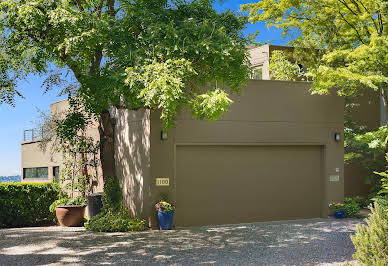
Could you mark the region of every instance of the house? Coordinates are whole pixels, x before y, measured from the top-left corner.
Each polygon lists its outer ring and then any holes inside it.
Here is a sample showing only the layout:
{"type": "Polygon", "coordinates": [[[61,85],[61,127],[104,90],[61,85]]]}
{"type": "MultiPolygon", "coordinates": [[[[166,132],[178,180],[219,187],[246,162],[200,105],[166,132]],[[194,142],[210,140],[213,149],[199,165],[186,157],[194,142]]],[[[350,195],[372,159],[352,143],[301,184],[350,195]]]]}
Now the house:
{"type": "MultiPolygon", "coordinates": [[[[347,98],[345,108],[345,116],[349,118],[357,124],[364,127],[369,130],[373,130],[380,126],[380,97],[379,93],[370,89],[364,89],[358,97],[347,98]]],[[[293,53],[294,48],[292,47],[273,45],[262,45],[264,46],[250,47],[249,51],[251,58],[251,64],[254,69],[253,77],[251,78],[262,80],[272,80],[269,69],[270,65],[270,60],[274,51],[283,51],[289,54],[293,53]]],[[[351,163],[344,166],[344,193],[345,197],[362,196],[366,196],[370,193],[371,185],[365,183],[365,176],[369,173],[366,173],[362,166],[356,163],[351,163]]]]}
{"type": "MultiPolygon", "coordinates": [[[[232,96],[234,103],[222,119],[212,122],[194,120],[189,112],[181,113],[177,119],[175,128],[167,132],[163,132],[159,112],[146,109],[132,110],[111,108],[111,116],[115,118],[115,148],[116,174],[121,183],[125,202],[134,215],[146,219],[148,224],[153,227],[157,225],[157,217],[153,206],[162,196],[166,196],[178,206],[174,220],[175,226],[192,226],[306,218],[327,217],[329,202],[344,200],[344,152],[343,141],[344,119],[344,98],[335,95],[321,96],[309,94],[310,82],[290,82],[267,80],[251,80],[241,94],[232,96]]],[[[47,168],[39,178],[50,180],[55,177],[56,166],[61,167],[61,157],[56,153],[53,158],[38,149],[38,140],[22,142],[22,162],[23,172],[32,172],[28,168],[47,168]]],[[[52,112],[66,108],[66,101],[51,105],[52,112]]],[[[23,174],[23,180],[33,180],[28,176],[23,174]]],[[[93,133],[97,128],[91,128],[93,133]]]]}

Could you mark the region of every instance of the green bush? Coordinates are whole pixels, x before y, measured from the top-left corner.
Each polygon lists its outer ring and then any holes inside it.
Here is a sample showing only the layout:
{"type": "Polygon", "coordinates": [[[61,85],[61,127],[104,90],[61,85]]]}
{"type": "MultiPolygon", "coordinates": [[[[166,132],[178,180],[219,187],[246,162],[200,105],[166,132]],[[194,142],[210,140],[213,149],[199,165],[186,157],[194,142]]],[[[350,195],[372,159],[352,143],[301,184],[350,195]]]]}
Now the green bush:
{"type": "Polygon", "coordinates": [[[55,183],[10,183],[0,184],[0,227],[15,227],[36,225],[44,223],[53,223],[55,216],[49,210],[49,206],[60,197],[61,190],[59,185],[55,183]]]}
{"type": "Polygon", "coordinates": [[[117,178],[110,178],[105,181],[104,188],[104,192],[102,196],[103,207],[100,213],[92,218],[87,222],[85,224],[85,229],[96,232],[119,232],[138,231],[142,231],[146,229],[145,225],[145,221],[137,218],[132,217],[129,212],[124,206],[123,201],[121,189],[117,178]]]}
{"type": "Polygon", "coordinates": [[[368,208],[368,207],[372,202],[372,200],[366,197],[359,196],[355,196],[351,198],[354,201],[361,207],[359,208],[368,208]]]}
{"type": "Polygon", "coordinates": [[[370,208],[371,212],[370,216],[366,219],[367,225],[358,225],[354,236],[351,236],[352,241],[356,249],[356,253],[352,256],[362,265],[373,265],[380,266],[387,265],[388,259],[388,211],[378,204],[376,202],[373,207],[370,208]]]}
{"type": "Polygon", "coordinates": [[[345,198],[344,201],[344,207],[345,217],[350,218],[357,217],[358,213],[359,215],[360,208],[359,204],[352,198],[345,198]]]}
{"type": "Polygon", "coordinates": [[[125,208],[123,208],[117,212],[110,210],[106,211],[106,210],[93,217],[87,222],[85,224],[85,229],[96,232],[122,232],[137,231],[141,231],[145,230],[145,221],[137,218],[133,218],[125,208]]]}

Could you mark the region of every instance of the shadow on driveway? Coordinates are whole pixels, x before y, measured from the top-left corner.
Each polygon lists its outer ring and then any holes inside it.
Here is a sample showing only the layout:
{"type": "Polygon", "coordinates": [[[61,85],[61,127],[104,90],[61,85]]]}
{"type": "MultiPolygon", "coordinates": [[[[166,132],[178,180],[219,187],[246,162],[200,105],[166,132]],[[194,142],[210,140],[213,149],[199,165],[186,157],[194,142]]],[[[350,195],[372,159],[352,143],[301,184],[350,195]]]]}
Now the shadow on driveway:
{"type": "Polygon", "coordinates": [[[189,228],[182,228],[170,231],[153,231],[126,233],[95,233],[87,232],[80,228],[45,227],[33,228],[0,229],[0,265],[60,265],[67,264],[88,265],[93,264],[136,265],[165,264],[180,265],[205,264],[228,265],[301,265],[334,264],[352,260],[352,255],[355,251],[349,236],[354,232],[356,224],[362,220],[346,219],[342,220],[328,219],[304,220],[216,226],[189,228]]]}

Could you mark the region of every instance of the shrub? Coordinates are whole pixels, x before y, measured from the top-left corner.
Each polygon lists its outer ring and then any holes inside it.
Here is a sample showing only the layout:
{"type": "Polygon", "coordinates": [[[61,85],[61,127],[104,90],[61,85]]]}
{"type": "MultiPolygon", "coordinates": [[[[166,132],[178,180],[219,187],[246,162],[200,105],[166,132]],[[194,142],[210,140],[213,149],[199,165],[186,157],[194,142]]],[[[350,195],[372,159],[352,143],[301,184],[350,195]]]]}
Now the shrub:
{"type": "Polygon", "coordinates": [[[361,208],[367,208],[372,202],[373,201],[368,198],[360,196],[357,196],[350,198],[357,203],[360,207],[361,208]]]}
{"type": "Polygon", "coordinates": [[[85,222],[85,229],[96,232],[120,232],[137,231],[141,231],[145,230],[145,221],[137,218],[133,218],[125,208],[124,206],[123,208],[117,212],[111,210],[107,210],[103,211],[90,219],[86,224],[85,222]]]}
{"type": "Polygon", "coordinates": [[[145,225],[145,221],[137,218],[132,217],[131,215],[124,205],[123,202],[122,194],[118,179],[116,178],[109,178],[105,181],[104,188],[104,192],[102,196],[103,207],[100,213],[93,217],[85,224],[85,229],[96,232],[119,232],[138,231],[142,231],[146,229],[145,225]]]}
{"type": "Polygon", "coordinates": [[[12,183],[0,184],[0,227],[12,227],[29,226],[44,223],[53,223],[55,217],[49,210],[49,206],[60,197],[61,190],[59,185],[55,183],[12,183]]]}
{"type": "Polygon", "coordinates": [[[360,207],[358,203],[352,198],[345,198],[344,201],[344,207],[345,217],[349,218],[356,217],[357,217],[358,214],[360,210],[360,207]]]}
{"type": "Polygon", "coordinates": [[[360,264],[365,265],[382,265],[380,266],[387,265],[388,259],[388,213],[386,209],[385,209],[376,202],[373,207],[370,208],[371,212],[370,216],[366,220],[368,226],[364,225],[357,225],[357,227],[355,235],[351,237],[353,243],[356,249],[356,252],[353,256],[360,264]]]}

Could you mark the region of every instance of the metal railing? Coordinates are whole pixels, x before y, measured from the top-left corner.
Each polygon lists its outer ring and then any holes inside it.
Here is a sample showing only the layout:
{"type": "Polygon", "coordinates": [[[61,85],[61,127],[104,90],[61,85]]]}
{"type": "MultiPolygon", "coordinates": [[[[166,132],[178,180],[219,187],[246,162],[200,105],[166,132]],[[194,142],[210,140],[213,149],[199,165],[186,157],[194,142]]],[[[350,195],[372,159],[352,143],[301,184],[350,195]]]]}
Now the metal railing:
{"type": "Polygon", "coordinates": [[[29,130],[24,130],[23,136],[23,140],[26,141],[30,141],[41,140],[43,135],[43,134],[42,130],[38,129],[27,129],[29,130]]]}

